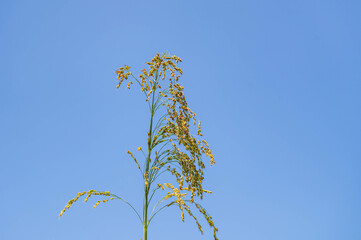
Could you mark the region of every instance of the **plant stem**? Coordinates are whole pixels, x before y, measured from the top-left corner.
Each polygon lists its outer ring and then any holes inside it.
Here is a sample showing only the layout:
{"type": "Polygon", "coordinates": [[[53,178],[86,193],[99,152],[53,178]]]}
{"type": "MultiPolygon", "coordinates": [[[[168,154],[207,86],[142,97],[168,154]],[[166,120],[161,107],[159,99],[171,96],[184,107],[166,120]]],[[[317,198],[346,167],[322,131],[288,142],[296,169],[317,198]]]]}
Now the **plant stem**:
{"type": "Polygon", "coordinates": [[[147,240],[147,229],[146,222],[144,226],[143,224],[143,239],[147,240]]]}
{"type": "Polygon", "coordinates": [[[150,183],[149,178],[149,167],[151,159],[152,144],[153,126],[154,109],[155,109],[154,103],[154,99],[158,74],[158,70],[156,73],[156,77],[154,85],[154,89],[152,95],[151,113],[150,126],[148,134],[148,142],[147,140],[148,146],[148,154],[146,160],[146,166],[144,171],[145,175],[144,177],[145,179],[144,192],[143,213],[143,240],[147,240],[148,219],[148,198],[151,181],[150,183]]]}

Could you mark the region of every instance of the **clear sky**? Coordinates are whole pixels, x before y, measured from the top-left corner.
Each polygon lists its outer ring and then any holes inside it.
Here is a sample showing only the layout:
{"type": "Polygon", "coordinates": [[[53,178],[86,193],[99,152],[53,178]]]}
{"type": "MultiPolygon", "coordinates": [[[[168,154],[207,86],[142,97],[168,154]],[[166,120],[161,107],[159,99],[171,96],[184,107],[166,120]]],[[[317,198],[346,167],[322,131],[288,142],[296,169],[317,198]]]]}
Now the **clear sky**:
{"type": "MultiPolygon", "coordinates": [[[[0,8],[0,239],[11,240],[140,239],[143,233],[138,219],[128,207],[120,202],[111,202],[93,209],[91,203],[78,202],[58,220],[58,213],[77,192],[92,189],[109,190],[122,196],[140,208],[142,201],[142,183],[136,167],[125,151],[145,146],[149,117],[145,101],[137,91],[129,91],[125,88],[117,89],[115,70],[126,63],[138,71],[158,52],[168,51],[182,58],[184,75],[182,79],[189,105],[197,114],[202,123],[204,134],[215,154],[216,165],[206,169],[205,188],[215,192],[203,201],[219,229],[219,239],[276,240],[361,240],[361,1],[304,0],[294,1],[259,1],[255,0],[223,1],[59,1],[0,1],[0,8]]],[[[188,216],[182,224],[177,208],[159,214],[149,229],[149,240],[211,239],[211,230],[205,226],[206,234],[202,237],[194,222],[188,216]]]]}

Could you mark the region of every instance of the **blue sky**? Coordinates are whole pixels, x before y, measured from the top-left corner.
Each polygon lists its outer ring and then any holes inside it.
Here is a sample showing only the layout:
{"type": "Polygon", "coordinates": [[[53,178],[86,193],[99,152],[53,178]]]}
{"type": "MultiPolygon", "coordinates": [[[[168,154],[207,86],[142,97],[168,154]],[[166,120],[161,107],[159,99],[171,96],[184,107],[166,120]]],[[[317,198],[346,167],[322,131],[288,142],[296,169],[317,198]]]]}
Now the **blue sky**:
{"type": "MultiPolygon", "coordinates": [[[[219,239],[276,240],[361,239],[361,60],[360,1],[144,1],[0,1],[0,162],[0,239],[72,240],[77,239],[140,239],[142,230],[137,218],[129,208],[119,202],[110,202],[94,210],[90,203],[79,202],[58,220],[59,212],[76,193],[90,189],[111,190],[140,207],[142,200],[142,182],[134,164],[125,152],[145,145],[149,117],[144,100],[137,91],[116,88],[115,70],[126,63],[138,71],[158,52],[168,51],[182,58],[183,82],[189,105],[201,119],[205,136],[215,153],[216,165],[206,170],[205,187],[215,192],[203,201],[219,229],[219,239]]],[[[211,230],[201,236],[190,217],[182,224],[177,209],[169,209],[158,216],[149,230],[149,239],[211,239],[211,230]]]]}

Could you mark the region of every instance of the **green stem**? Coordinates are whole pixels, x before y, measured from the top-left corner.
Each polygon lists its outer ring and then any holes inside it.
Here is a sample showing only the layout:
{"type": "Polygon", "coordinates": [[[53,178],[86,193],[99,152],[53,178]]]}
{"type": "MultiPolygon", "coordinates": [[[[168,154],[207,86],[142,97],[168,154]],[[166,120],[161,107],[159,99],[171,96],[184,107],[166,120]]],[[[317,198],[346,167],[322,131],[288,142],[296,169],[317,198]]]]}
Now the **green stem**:
{"type": "Polygon", "coordinates": [[[145,223],[143,226],[143,239],[147,240],[147,225],[149,224],[145,223]]]}
{"type": "Polygon", "coordinates": [[[146,164],[144,173],[145,173],[144,195],[143,210],[143,240],[147,240],[148,220],[148,198],[151,181],[150,183],[149,178],[149,167],[151,159],[152,144],[153,126],[154,109],[155,111],[154,98],[157,84],[156,86],[158,75],[158,70],[156,73],[156,78],[153,86],[151,86],[155,88],[153,89],[152,96],[151,113],[150,126],[148,134],[148,154],[146,160],[146,164]]]}

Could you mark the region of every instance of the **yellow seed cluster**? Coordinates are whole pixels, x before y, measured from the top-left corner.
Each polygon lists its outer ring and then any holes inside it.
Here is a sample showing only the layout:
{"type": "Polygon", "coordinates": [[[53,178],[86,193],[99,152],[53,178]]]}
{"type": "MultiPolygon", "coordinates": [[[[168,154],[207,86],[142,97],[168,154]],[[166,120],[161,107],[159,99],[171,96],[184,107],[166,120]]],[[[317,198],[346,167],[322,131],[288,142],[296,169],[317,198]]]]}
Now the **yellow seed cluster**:
{"type": "MultiPolygon", "coordinates": [[[[61,217],[65,211],[71,207],[73,203],[74,203],[82,196],[87,195],[84,201],[87,202],[89,198],[93,195],[98,196],[104,196],[108,197],[111,195],[109,191],[101,192],[102,191],[88,190],[90,191],[80,192],[78,193],[76,197],[68,201],[67,205],[64,208],[61,212],[60,211],[59,217],[61,217]]],[[[110,198],[106,200],[102,200],[105,201],[112,200],[115,198],[110,198]]],[[[99,204],[99,200],[95,205],[94,208],[99,204]]]]}
{"type": "MultiPolygon", "coordinates": [[[[139,84],[142,90],[146,95],[148,102],[152,94],[155,89],[162,89],[162,83],[157,79],[165,80],[168,71],[169,75],[169,87],[165,89],[167,91],[158,91],[159,95],[166,100],[164,104],[168,115],[167,122],[159,131],[160,134],[154,136],[153,145],[160,143],[156,141],[156,137],[160,137],[162,141],[171,141],[176,140],[171,158],[177,160],[182,168],[182,173],[185,177],[185,181],[195,190],[196,194],[202,198],[202,185],[204,164],[202,160],[202,153],[210,158],[211,166],[215,163],[213,154],[205,140],[199,141],[191,134],[190,127],[191,119],[195,125],[196,120],[195,113],[188,107],[183,90],[184,88],[178,82],[180,77],[183,73],[182,69],[176,65],[183,61],[177,56],[160,55],[159,52],[150,62],[146,62],[149,66],[149,72],[145,69],[142,70],[138,80],[132,75],[139,84]],[[176,145],[182,146],[186,149],[188,153],[182,151],[176,145]],[[197,164],[199,168],[194,165],[197,164]]],[[[126,66],[120,69],[119,74],[125,79],[130,75],[129,66],[126,66]]],[[[197,134],[200,137],[204,136],[201,132],[201,124],[199,120],[197,134]]]]}
{"type": "MultiPolygon", "coordinates": [[[[133,159],[137,165],[139,170],[140,168],[141,170],[139,163],[138,162],[132,153],[133,152],[128,151],[127,152],[133,159]]],[[[139,152],[139,147],[138,150],[139,152]]]]}
{"type": "MultiPolygon", "coordinates": [[[[172,192],[168,192],[164,198],[168,199],[172,197],[177,197],[176,201],[171,202],[168,206],[175,204],[178,204],[179,208],[181,211],[181,220],[184,221],[184,214],[183,210],[185,210],[195,221],[198,227],[202,234],[203,234],[203,230],[197,218],[192,212],[190,206],[186,204],[184,200],[187,194],[188,193],[181,193],[181,190],[191,191],[189,190],[191,189],[187,188],[179,189],[174,187],[173,185],[169,183],[164,183],[166,184],[159,184],[157,185],[163,189],[168,188],[172,189],[172,192]]],[[[212,218],[200,204],[194,202],[190,202],[195,205],[198,210],[204,217],[211,228],[213,228],[214,236],[214,240],[218,240],[216,233],[219,230],[215,226],[213,221],[212,218]]],[[[207,190],[203,190],[204,192],[211,193],[211,192],[207,190]]]]}
{"type": "MultiPolygon", "coordinates": [[[[117,86],[118,89],[119,87],[123,81],[124,79],[128,79],[129,75],[131,75],[131,72],[129,72],[130,67],[126,65],[125,66],[120,68],[120,69],[116,71],[117,76],[118,74],[117,78],[119,81],[118,85],[117,86]]],[[[129,87],[129,82],[128,84],[128,89],[129,87]]]]}
{"type": "Polygon", "coordinates": [[[101,202],[105,203],[109,201],[109,200],[113,200],[116,198],[110,198],[106,199],[97,201],[93,207],[94,208],[96,208],[101,202]]]}

